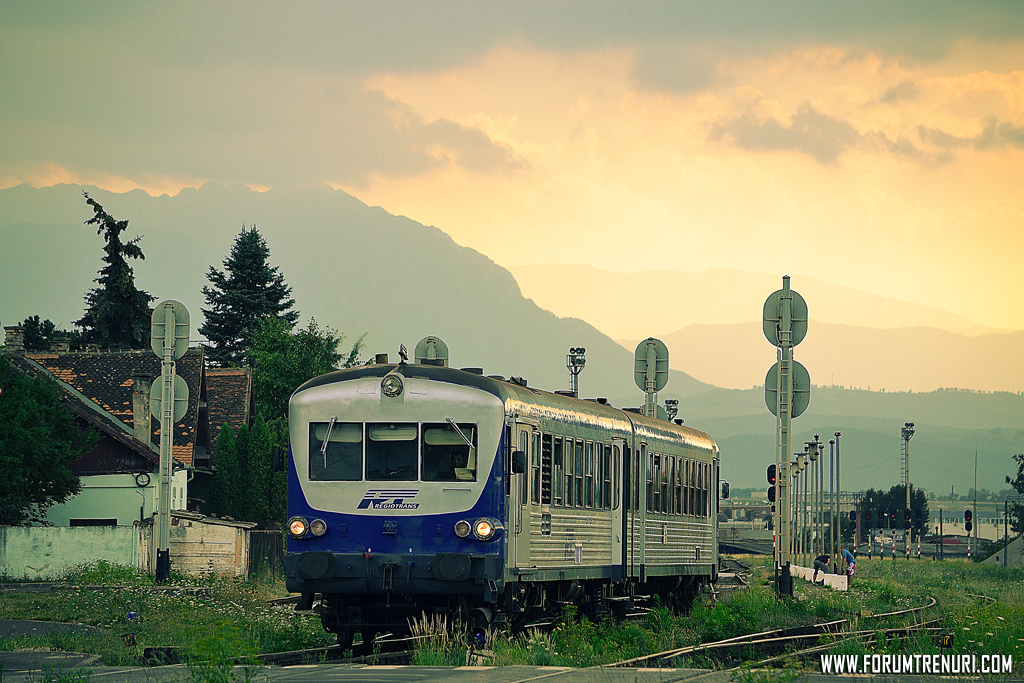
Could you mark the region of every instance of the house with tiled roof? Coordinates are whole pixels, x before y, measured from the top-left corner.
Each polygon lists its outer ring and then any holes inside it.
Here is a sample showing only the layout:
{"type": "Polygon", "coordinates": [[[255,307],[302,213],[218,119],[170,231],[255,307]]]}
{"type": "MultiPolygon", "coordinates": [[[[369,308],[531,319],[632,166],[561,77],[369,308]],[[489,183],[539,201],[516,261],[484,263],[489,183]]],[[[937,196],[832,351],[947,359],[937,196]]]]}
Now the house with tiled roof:
{"type": "MultiPolygon", "coordinates": [[[[150,395],[153,383],[161,376],[161,359],[151,352],[70,352],[66,345],[57,344],[50,352],[24,351],[19,327],[8,327],[6,351],[17,368],[29,374],[45,376],[57,382],[62,390],[62,400],[84,428],[91,425],[102,435],[97,445],[70,468],[82,478],[83,492],[64,505],[51,507],[47,520],[56,525],[122,525],[150,517],[155,507],[159,467],[160,421],[151,414],[150,395]]],[[[190,348],[176,363],[176,372],[190,390],[185,416],[175,425],[172,448],[173,466],[171,509],[198,510],[206,498],[212,471],[215,436],[210,427],[207,378],[202,348],[190,348]]],[[[218,371],[213,382],[218,431],[222,423],[236,427],[251,422],[253,413],[251,373],[246,369],[226,373],[218,371]]]]}
{"type": "Polygon", "coordinates": [[[255,419],[255,403],[251,368],[207,368],[205,372],[209,431],[209,450],[215,452],[216,442],[222,426],[227,425],[236,428],[243,424],[251,427],[255,419]]]}

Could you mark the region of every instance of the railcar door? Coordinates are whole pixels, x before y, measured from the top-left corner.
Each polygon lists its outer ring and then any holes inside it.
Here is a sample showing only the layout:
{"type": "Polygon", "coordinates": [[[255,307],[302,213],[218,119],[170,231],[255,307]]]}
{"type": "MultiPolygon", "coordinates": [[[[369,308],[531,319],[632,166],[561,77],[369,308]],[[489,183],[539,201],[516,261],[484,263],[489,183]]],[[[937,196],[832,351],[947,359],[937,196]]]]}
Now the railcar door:
{"type": "Polygon", "coordinates": [[[625,439],[613,439],[610,465],[611,471],[604,476],[610,477],[612,488],[610,492],[611,498],[607,503],[611,509],[611,535],[612,543],[611,560],[613,564],[622,567],[625,563],[623,555],[624,537],[623,514],[624,502],[623,489],[625,480],[623,463],[625,439]]]}
{"type": "MultiPolygon", "coordinates": [[[[531,482],[534,472],[534,463],[537,462],[537,471],[539,479],[539,431],[535,440],[534,436],[535,430],[533,425],[516,421],[515,429],[515,450],[525,453],[525,472],[512,474],[510,520],[511,524],[510,555],[511,567],[532,567],[530,543],[531,497],[531,482]]],[[[540,496],[538,480],[536,495],[540,496]]]]}

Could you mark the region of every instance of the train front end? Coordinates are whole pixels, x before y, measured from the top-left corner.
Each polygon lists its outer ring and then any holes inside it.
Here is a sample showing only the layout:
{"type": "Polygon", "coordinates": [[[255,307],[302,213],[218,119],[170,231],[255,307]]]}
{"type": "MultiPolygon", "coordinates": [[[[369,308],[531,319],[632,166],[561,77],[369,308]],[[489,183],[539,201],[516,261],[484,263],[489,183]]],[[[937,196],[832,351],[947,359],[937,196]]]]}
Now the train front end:
{"type": "Polygon", "coordinates": [[[286,584],[289,591],[302,594],[307,609],[320,594],[320,611],[325,629],[338,634],[339,644],[348,645],[357,631],[367,644],[377,632],[405,633],[410,619],[442,613],[469,623],[489,624],[491,614],[503,590],[504,548],[504,495],[502,445],[504,410],[502,399],[487,387],[487,381],[457,370],[427,365],[372,365],[325,375],[307,382],[294,393],[290,402],[289,517],[287,524],[286,584]]]}

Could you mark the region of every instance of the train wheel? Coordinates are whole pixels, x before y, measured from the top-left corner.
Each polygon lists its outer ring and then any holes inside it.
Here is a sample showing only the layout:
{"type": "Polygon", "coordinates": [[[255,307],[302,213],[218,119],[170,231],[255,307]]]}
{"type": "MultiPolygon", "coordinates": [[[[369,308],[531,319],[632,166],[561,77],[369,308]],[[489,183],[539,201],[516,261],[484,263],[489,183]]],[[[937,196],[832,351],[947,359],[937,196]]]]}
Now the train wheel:
{"type": "Polygon", "coordinates": [[[492,617],[491,612],[488,608],[482,607],[476,607],[469,615],[469,632],[472,640],[472,644],[477,647],[482,647],[487,644],[487,640],[492,624],[492,617]]]}
{"type": "Polygon", "coordinates": [[[344,650],[348,650],[352,648],[354,633],[352,629],[342,629],[337,634],[337,644],[344,650]]]}
{"type": "Polygon", "coordinates": [[[360,644],[353,646],[353,654],[358,657],[365,657],[373,654],[373,645],[377,632],[368,630],[363,630],[361,633],[362,640],[360,644]]]}

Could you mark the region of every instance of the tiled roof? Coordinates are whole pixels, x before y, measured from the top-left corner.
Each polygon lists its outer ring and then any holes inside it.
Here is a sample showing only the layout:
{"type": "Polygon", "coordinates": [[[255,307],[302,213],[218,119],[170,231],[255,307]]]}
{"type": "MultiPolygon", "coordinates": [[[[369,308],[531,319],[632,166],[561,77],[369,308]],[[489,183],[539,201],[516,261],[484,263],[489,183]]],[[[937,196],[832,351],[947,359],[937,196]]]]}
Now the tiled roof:
{"type": "MultiPolygon", "coordinates": [[[[156,378],[161,374],[161,360],[153,352],[76,353],[29,353],[25,355],[40,364],[56,377],[67,383],[127,425],[134,426],[133,399],[133,375],[146,375],[156,378]]],[[[190,348],[176,363],[176,374],[184,380],[189,390],[188,408],[182,420],[175,425],[172,453],[176,460],[188,464],[194,463],[199,415],[199,404],[202,387],[204,356],[201,348],[190,348]]],[[[159,444],[160,425],[157,418],[150,418],[153,443],[159,444]]]]}
{"type": "Polygon", "coordinates": [[[236,429],[243,424],[251,424],[254,414],[254,403],[252,388],[252,375],[250,367],[242,368],[210,368],[206,369],[207,398],[211,445],[211,450],[215,449],[221,427],[225,424],[236,429]]]}

